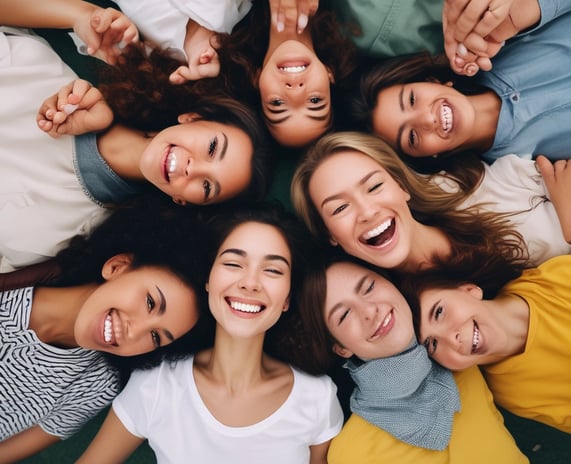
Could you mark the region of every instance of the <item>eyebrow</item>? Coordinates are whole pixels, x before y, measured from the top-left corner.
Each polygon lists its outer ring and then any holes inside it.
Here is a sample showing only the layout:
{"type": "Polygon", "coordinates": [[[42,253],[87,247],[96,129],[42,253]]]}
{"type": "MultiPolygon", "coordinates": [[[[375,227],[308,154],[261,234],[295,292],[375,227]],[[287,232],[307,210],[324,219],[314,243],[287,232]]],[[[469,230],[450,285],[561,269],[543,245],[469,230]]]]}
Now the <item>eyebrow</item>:
{"type": "MultiPolygon", "coordinates": [[[[264,114],[264,118],[270,123],[274,125],[280,124],[290,118],[292,114],[289,114],[279,119],[272,119],[268,117],[268,116],[264,114]]],[[[329,112],[321,116],[318,116],[307,114],[306,117],[313,120],[322,122],[327,120],[330,118],[331,112],[329,112]]],[[[322,105],[322,106],[314,108],[307,108],[308,111],[319,111],[323,109],[326,105],[322,105]]],[[[279,114],[284,112],[287,110],[278,110],[278,111],[267,108],[267,111],[275,114],[279,114]]]]}
{"type": "MultiPolygon", "coordinates": [[[[361,186],[364,184],[374,175],[381,172],[380,170],[375,170],[365,175],[360,181],[359,179],[358,185],[361,186]]],[[[342,195],[338,194],[334,194],[324,199],[321,204],[321,208],[328,202],[336,199],[340,197],[342,195]]]]}
{"type": "MultiPolygon", "coordinates": [[[[159,303],[158,314],[160,315],[164,315],[166,311],[166,300],[163,293],[159,287],[155,286],[158,292],[159,296],[160,304],[159,303]]],[[[166,329],[162,329],[164,334],[171,342],[175,340],[175,339],[171,332],[166,329]]]]}
{"type": "MultiPolygon", "coordinates": [[[[400,124],[397,135],[396,144],[397,149],[399,152],[404,153],[402,146],[401,139],[402,141],[402,135],[404,131],[404,124],[400,124]]],[[[403,84],[399,93],[399,105],[402,113],[405,110],[403,96],[404,90],[404,86],[403,84]]]]}
{"type": "MultiPolygon", "coordinates": [[[[275,254],[267,254],[262,257],[266,260],[276,260],[284,262],[288,267],[292,267],[289,262],[285,257],[275,254]]],[[[234,248],[230,248],[221,252],[219,256],[230,253],[231,254],[236,254],[242,257],[246,257],[247,255],[246,251],[239,249],[234,248]]]]}

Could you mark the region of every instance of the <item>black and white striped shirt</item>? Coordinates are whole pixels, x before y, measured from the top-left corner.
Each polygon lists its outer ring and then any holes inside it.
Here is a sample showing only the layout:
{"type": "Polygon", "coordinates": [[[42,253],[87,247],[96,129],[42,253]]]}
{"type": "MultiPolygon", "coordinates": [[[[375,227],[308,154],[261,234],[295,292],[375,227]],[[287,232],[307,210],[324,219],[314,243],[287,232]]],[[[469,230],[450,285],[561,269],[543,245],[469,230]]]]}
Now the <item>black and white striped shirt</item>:
{"type": "Polygon", "coordinates": [[[112,369],[107,365],[99,352],[81,348],[63,349],[46,344],[40,341],[34,332],[28,329],[33,296],[33,287],[10,291],[0,292],[0,441],[38,424],[48,433],[63,438],[70,436],[92,417],[111,402],[118,392],[118,378],[112,369]]]}

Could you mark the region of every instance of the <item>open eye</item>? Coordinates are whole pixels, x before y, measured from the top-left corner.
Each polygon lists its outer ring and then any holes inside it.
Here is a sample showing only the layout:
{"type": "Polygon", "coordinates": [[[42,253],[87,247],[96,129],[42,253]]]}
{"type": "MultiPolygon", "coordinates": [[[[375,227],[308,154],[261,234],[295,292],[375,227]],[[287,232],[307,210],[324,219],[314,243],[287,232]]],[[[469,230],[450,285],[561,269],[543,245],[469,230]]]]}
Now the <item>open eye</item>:
{"type": "Polygon", "coordinates": [[[436,350],[438,345],[438,341],[436,339],[432,338],[427,338],[424,342],[423,344],[427,350],[428,353],[431,357],[435,352],[436,350]]]}
{"type": "Polygon", "coordinates": [[[203,184],[203,188],[205,201],[208,201],[212,188],[211,184],[208,180],[204,180],[203,184]]]}
{"type": "Polygon", "coordinates": [[[413,148],[414,148],[418,141],[418,138],[416,132],[413,130],[412,129],[409,133],[408,140],[409,146],[413,148]]]}
{"type": "Polygon", "coordinates": [[[317,104],[323,101],[323,98],[319,97],[312,97],[308,99],[311,104],[317,104]]]}
{"type": "Polygon", "coordinates": [[[415,103],[415,96],[413,91],[411,89],[411,91],[409,95],[409,102],[411,107],[413,107],[415,103]]]}
{"type": "Polygon", "coordinates": [[[153,345],[155,348],[156,349],[160,347],[161,345],[161,338],[158,332],[154,330],[152,330],[151,333],[151,337],[153,345]]]}
{"type": "Polygon", "coordinates": [[[277,107],[279,107],[286,103],[283,100],[279,99],[272,99],[274,100],[270,100],[269,104],[272,106],[277,107]]]}
{"type": "Polygon", "coordinates": [[[336,208],[335,208],[332,214],[332,215],[336,215],[340,213],[345,210],[348,206],[347,204],[344,204],[340,206],[336,208]]]}
{"type": "Polygon", "coordinates": [[[443,310],[443,308],[441,305],[437,307],[434,312],[434,319],[437,320],[439,319],[442,314],[443,310]]]}
{"type": "Polygon", "coordinates": [[[149,313],[150,312],[154,309],[155,305],[155,302],[153,298],[150,294],[147,294],[146,298],[146,302],[149,313]]]}
{"type": "Polygon", "coordinates": [[[216,153],[218,145],[218,137],[214,137],[210,142],[208,150],[208,154],[210,158],[213,158],[216,153]]]}

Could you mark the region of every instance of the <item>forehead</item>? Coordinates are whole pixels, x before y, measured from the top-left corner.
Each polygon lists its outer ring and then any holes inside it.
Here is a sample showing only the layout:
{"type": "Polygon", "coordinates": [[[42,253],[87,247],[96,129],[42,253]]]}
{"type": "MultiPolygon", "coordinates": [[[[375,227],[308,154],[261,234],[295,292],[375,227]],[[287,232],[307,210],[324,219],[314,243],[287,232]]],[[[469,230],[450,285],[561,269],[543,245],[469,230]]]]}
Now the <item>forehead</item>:
{"type": "Polygon", "coordinates": [[[220,251],[229,248],[234,248],[246,251],[250,255],[266,255],[270,254],[279,255],[290,260],[290,251],[289,246],[284,236],[281,231],[272,225],[252,221],[243,223],[238,226],[230,232],[220,247],[220,251]]]}

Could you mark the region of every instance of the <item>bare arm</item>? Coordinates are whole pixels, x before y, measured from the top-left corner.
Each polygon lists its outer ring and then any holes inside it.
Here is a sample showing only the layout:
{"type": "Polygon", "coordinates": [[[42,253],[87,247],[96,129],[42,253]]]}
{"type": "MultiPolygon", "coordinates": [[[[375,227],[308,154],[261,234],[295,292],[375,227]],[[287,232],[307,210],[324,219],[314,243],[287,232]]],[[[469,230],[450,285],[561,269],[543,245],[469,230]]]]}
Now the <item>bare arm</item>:
{"type": "Polygon", "coordinates": [[[35,454],[60,440],[59,438],[44,431],[41,427],[36,425],[20,433],[0,442],[0,464],[14,463],[35,454]]]}
{"type": "Polygon", "coordinates": [[[330,444],[330,440],[326,442],[318,445],[310,446],[310,464],[327,464],[327,455],[330,444]]]}
{"type": "Polygon", "coordinates": [[[88,53],[114,65],[120,52],[120,45],[138,41],[138,29],[121,11],[111,8],[104,9],[94,4],[80,0],[44,0],[40,2],[33,0],[0,0],[0,25],[35,28],[49,28],[72,29],[87,45],[88,53]]]}
{"type": "Polygon", "coordinates": [[[111,464],[124,462],[137,448],[144,440],[131,434],[127,430],[111,408],[106,418],[97,434],[87,449],[76,462],[78,464],[98,464],[102,463],[111,464]]]}
{"type": "Polygon", "coordinates": [[[539,156],[536,161],[539,170],[542,176],[559,219],[564,237],[567,242],[571,244],[571,162],[568,160],[558,160],[553,163],[544,156],[539,156]]]}

